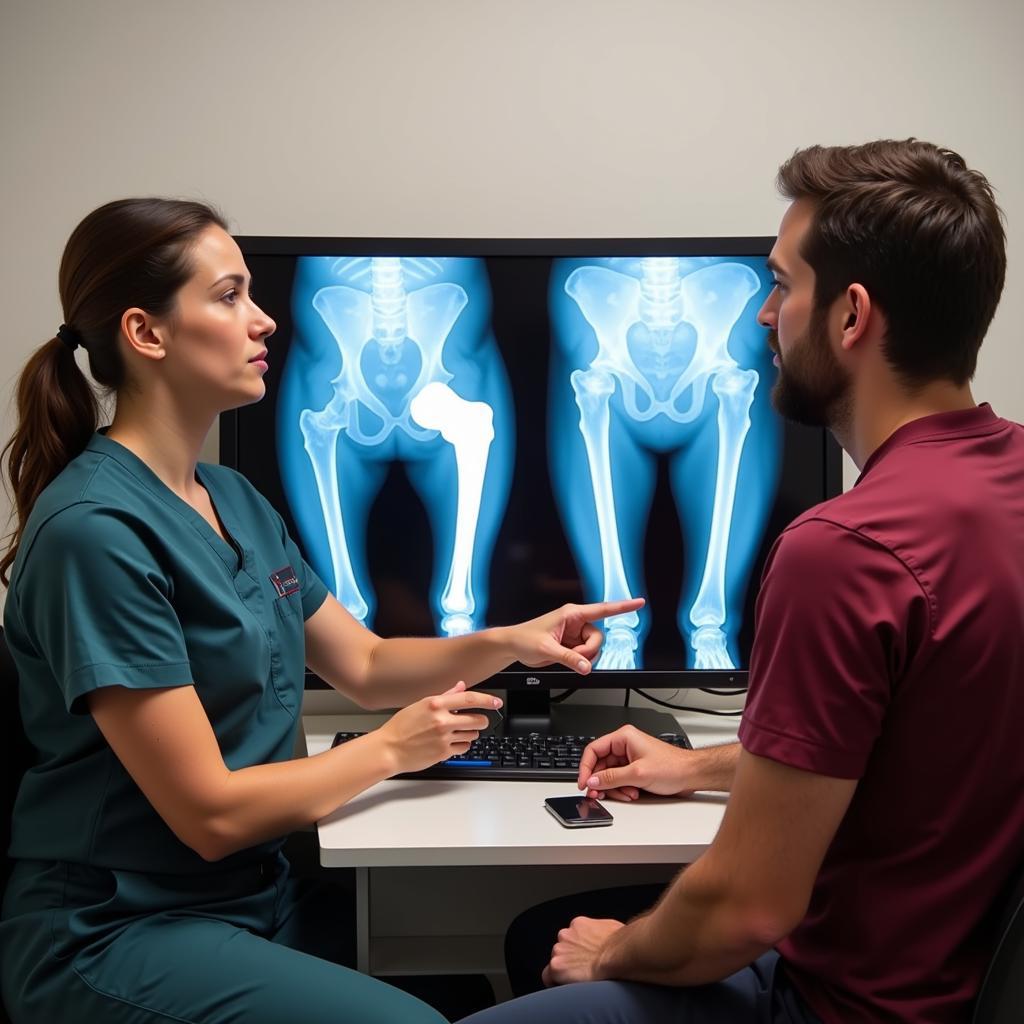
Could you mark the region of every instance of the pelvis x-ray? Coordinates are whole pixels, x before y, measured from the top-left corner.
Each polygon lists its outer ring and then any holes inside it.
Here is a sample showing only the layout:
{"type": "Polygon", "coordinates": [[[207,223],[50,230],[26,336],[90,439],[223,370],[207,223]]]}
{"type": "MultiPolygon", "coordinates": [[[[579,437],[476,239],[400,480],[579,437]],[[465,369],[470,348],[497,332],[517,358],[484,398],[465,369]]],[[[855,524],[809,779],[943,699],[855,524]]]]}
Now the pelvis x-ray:
{"type": "MultiPolygon", "coordinates": [[[[555,264],[549,294],[554,350],[550,367],[548,431],[553,487],[588,599],[615,599],[644,592],[643,563],[658,554],[645,550],[645,531],[655,487],[657,460],[666,459],[684,545],[676,621],[687,648],[687,668],[730,670],[738,666],[737,641],[745,591],[774,497],[781,449],[781,428],[770,407],[771,356],[754,315],[768,286],[763,261],[721,257],[558,260],[555,264]]],[[[598,669],[641,669],[649,609],[607,620],[605,642],[598,669]]]]}
{"type": "Polygon", "coordinates": [[[303,257],[298,262],[292,297],[294,329],[277,408],[279,461],[291,508],[310,562],[354,618],[373,628],[375,601],[366,554],[367,517],[391,464],[399,461],[426,509],[435,545],[430,601],[439,635],[460,635],[477,629],[485,622],[489,559],[507,499],[514,448],[514,418],[506,374],[492,330],[490,292],[483,262],[475,258],[303,257]]]}

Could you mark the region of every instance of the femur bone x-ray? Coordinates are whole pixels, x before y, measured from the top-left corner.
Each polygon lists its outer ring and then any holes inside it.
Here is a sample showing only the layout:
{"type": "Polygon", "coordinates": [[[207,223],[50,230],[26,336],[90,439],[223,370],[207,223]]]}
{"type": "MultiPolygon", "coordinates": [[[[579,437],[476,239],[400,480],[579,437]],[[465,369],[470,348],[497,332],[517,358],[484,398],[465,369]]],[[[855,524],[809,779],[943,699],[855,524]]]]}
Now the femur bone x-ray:
{"type": "MultiPolygon", "coordinates": [[[[547,394],[547,454],[553,495],[589,601],[643,593],[643,551],[658,462],[667,459],[672,493],[686,550],[675,617],[690,668],[731,669],[738,666],[737,637],[748,578],[774,497],[780,458],[780,429],[769,403],[770,355],[754,315],[768,281],[762,260],[726,257],[563,258],[551,262],[547,301],[551,342],[547,378],[537,372],[536,395],[547,394]]],[[[307,256],[299,259],[292,296],[294,330],[278,405],[279,460],[290,504],[310,561],[354,618],[373,628],[375,602],[366,550],[367,519],[390,466],[400,462],[429,519],[435,554],[430,603],[439,635],[459,635],[487,626],[489,564],[512,484],[517,416],[501,350],[517,340],[496,338],[485,261],[476,258],[307,256]]],[[[597,668],[641,669],[649,609],[605,620],[606,640],[597,668]]]]}

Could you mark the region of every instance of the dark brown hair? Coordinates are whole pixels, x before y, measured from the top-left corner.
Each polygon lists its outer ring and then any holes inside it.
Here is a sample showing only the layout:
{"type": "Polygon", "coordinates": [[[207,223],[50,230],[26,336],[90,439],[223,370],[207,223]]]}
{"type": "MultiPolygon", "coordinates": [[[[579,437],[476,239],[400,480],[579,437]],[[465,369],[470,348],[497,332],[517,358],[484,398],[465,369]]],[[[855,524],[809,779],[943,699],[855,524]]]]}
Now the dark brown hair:
{"type": "Polygon", "coordinates": [[[821,309],[831,304],[851,283],[861,283],[886,317],[885,357],[910,388],[945,378],[961,386],[973,377],[980,345],[998,304],[1006,273],[1005,233],[990,183],[981,173],[969,169],[959,154],[913,138],[902,141],[885,140],[849,147],[810,147],[796,152],[778,171],[779,191],[790,200],[810,199],[816,212],[802,244],[802,256],[815,272],[815,308],[821,309]]]}
{"type": "MultiPolygon", "coordinates": [[[[139,197],[111,202],[90,213],[73,231],[64,250],[59,272],[59,291],[64,320],[87,352],[91,376],[110,395],[125,385],[125,369],[119,345],[120,321],[125,310],[136,306],[160,318],[173,312],[178,291],[192,274],[192,248],[199,235],[209,226],[227,227],[221,214],[201,202],[139,197]]],[[[8,456],[7,469],[17,521],[0,564],[0,579],[6,586],[30,511],[41,492],[73,458],[82,452],[99,423],[99,404],[92,386],[79,368],[71,346],[55,335],[31,356],[17,383],[18,426],[2,452],[8,456]]]]}

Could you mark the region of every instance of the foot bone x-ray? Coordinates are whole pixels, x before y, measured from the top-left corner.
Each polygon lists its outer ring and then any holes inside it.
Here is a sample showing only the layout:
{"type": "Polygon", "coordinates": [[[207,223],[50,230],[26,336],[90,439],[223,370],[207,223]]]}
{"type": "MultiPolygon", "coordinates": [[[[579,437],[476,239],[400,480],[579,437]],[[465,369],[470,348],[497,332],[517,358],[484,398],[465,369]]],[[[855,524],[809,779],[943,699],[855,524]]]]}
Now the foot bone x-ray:
{"type": "MultiPolygon", "coordinates": [[[[550,415],[552,476],[563,517],[590,599],[610,600],[643,592],[644,533],[656,480],[656,459],[667,457],[673,495],[688,556],[676,623],[688,646],[687,667],[726,670],[736,668],[739,619],[748,574],[772,502],[779,458],[778,428],[767,404],[765,332],[755,324],[756,296],[767,283],[756,260],[661,257],[640,259],[561,260],[555,266],[549,295],[557,352],[553,360],[550,415]],[[582,462],[589,469],[587,489],[568,468],[582,462]]],[[[598,669],[641,669],[646,610],[606,620],[606,638],[598,669]]]]}
{"type": "Polygon", "coordinates": [[[375,602],[365,555],[367,516],[391,463],[401,462],[430,519],[435,551],[431,602],[440,635],[460,635],[480,628],[486,608],[487,566],[507,497],[515,433],[508,382],[490,326],[490,294],[481,260],[419,257],[303,257],[298,263],[292,297],[295,334],[286,363],[278,409],[279,460],[296,521],[314,567],[332,586],[340,602],[359,621],[372,626],[375,602]],[[296,497],[316,493],[318,504],[296,497]]]}

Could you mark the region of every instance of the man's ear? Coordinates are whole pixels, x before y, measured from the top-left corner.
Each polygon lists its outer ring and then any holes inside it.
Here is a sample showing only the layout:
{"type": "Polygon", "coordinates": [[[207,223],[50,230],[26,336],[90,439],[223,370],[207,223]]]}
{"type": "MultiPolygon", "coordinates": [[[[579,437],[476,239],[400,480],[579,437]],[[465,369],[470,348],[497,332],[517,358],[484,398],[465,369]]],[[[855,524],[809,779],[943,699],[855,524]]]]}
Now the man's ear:
{"type": "Polygon", "coordinates": [[[126,342],[133,351],[145,358],[155,360],[163,359],[166,354],[164,330],[151,315],[139,308],[130,308],[124,312],[121,321],[121,333],[126,342]]]}
{"type": "Polygon", "coordinates": [[[871,299],[867,291],[861,284],[850,284],[841,300],[840,315],[842,319],[840,346],[847,351],[851,350],[866,333],[871,319],[872,309],[871,299]]]}

